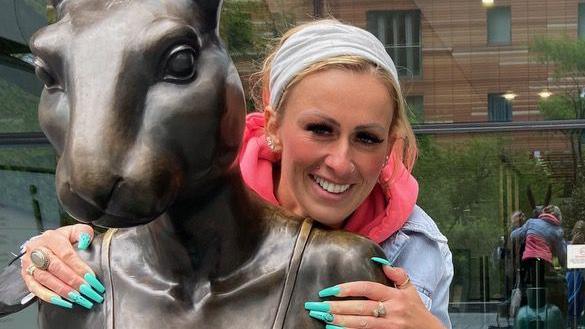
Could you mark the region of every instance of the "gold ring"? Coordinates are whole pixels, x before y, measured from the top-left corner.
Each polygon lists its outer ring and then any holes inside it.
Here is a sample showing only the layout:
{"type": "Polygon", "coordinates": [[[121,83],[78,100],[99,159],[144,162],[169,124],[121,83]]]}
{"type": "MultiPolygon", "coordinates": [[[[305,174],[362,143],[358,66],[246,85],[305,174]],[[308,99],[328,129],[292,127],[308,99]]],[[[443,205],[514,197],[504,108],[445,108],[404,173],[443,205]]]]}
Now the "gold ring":
{"type": "Polygon", "coordinates": [[[38,269],[43,270],[47,270],[49,266],[50,262],[49,257],[47,253],[41,249],[36,249],[31,252],[30,258],[31,257],[32,262],[38,269]]]}
{"type": "Polygon", "coordinates": [[[32,264],[28,266],[26,270],[27,273],[32,276],[34,275],[34,271],[38,268],[33,264],[32,264]]]}
{"type": "Polygon", "coordinates": [[[399,289],[402,289],[410,282],[410,278],[407,276],[406,280],[402,283],[397,285],[394,286],[399,289]]]}
{"type": "Polygon", "coordinates": [[[384,317],[386,314],[386,310],[384,305],[382,301],[379,301],[377,306],[376,309],[373,310],[373,316],[376,317],[384,317]]]}

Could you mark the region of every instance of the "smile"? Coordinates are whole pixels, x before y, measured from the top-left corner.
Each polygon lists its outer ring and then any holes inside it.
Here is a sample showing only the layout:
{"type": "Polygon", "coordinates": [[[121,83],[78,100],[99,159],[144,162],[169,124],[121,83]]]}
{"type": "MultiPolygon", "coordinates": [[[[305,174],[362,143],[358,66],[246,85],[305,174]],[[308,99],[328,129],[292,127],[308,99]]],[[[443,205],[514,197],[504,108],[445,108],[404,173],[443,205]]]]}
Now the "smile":
{"type": "Polygon", "coordinates": [[[316,183],[323,189],[328,192],[338,194],[342,193],[346,191],[350,188],[351,184],[344,184],[342,185],[333,183],[326,180],[322,178],[317,176],[311,175],[311,176],[316,183]]]}

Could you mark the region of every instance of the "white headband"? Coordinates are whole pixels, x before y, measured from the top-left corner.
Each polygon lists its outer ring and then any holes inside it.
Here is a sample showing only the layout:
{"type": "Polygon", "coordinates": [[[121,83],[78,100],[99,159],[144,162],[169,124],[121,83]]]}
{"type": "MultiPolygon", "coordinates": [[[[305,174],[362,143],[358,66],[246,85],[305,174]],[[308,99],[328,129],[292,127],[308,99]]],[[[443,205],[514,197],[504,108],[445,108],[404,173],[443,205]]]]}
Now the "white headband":
{"type": "Polygon", "coordinates": [[[270,76],[270,103],[273,107],[277,106],[285,89],[294,77],[312,64],[330,58],[347,55],[361,57],[375,64],[388,72],[394,81],[399,93],[399,82],[396,67],[380,41],[371,33],[363,29],[331,20],[324,20],[308,25],[289,37],[282,45],[275,55],[272,64],[270,76]]]}

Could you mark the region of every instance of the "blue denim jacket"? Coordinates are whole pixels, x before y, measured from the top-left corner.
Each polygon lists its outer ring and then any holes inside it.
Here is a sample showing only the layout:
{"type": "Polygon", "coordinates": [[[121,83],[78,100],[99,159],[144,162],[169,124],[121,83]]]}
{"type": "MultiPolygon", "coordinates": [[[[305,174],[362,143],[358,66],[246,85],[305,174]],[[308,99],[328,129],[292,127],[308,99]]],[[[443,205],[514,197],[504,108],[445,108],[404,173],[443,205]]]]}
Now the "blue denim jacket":
{"type": "Polygon", "coordinates": [[[443,322],[447,328],[452,328],[448,313],[449,289],[453,276],[452,256],[447,243],[447,239],[440,231],[432,219],[419,207],[415,206],[405,225],[388,239],[381,244],[389,261],[395,266],[404,268],[408,273],[411,281],[417,289],[422,300],[428,309],[443,322]]]}

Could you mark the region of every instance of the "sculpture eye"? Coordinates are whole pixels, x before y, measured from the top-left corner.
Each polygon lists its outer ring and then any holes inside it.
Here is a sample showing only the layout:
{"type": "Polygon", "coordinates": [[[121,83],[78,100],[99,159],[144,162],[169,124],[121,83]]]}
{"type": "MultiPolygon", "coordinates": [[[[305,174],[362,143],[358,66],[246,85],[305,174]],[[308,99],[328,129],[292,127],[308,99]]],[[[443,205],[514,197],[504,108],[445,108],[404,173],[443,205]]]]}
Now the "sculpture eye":
{"type": "Polygon", "coordinates": [[[196,60],[198,53],[193,47],[186,45],[182,45],[173,49],[168,53],[165,64],[164,71],[163,80],[176,83],[185,82],[192,80],[196,73],[196,60]]]}
{"type": "Polygon", "coordinates": [[[41,58],[36,57],[34,61],[35,71],[36,76],[44,83],[45,88],[50,89],[55,89],[59,88],[57,81],[45,62],[41,58]]]}

